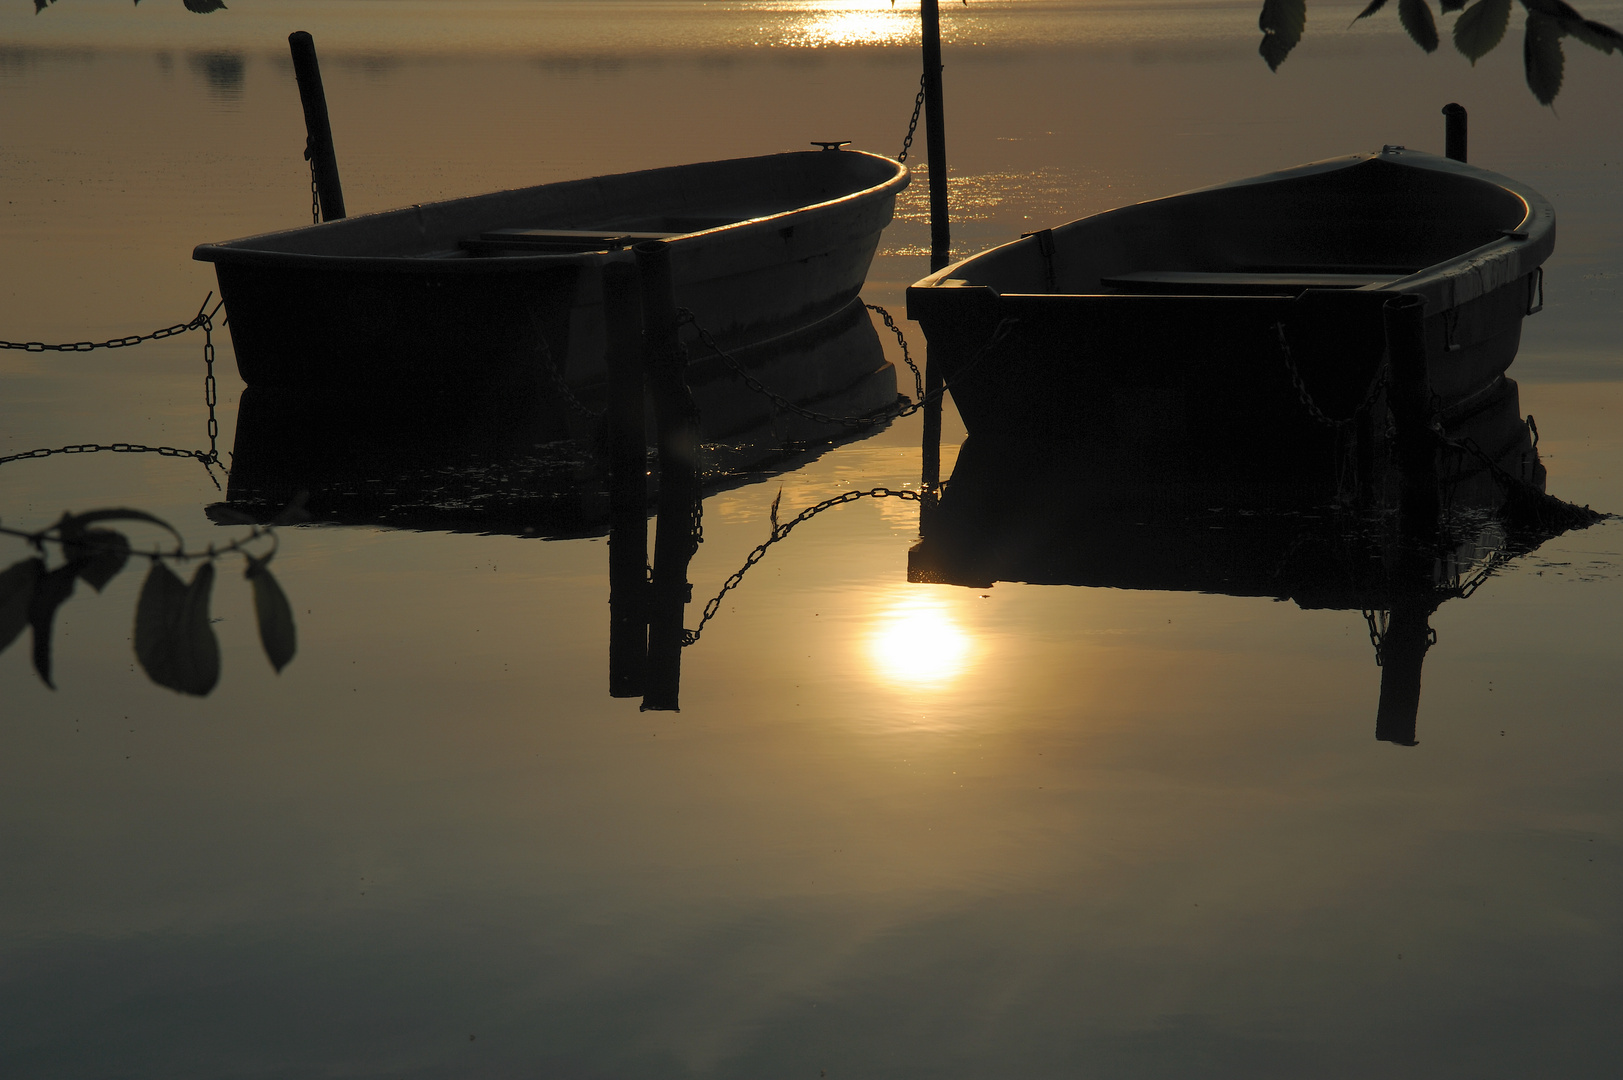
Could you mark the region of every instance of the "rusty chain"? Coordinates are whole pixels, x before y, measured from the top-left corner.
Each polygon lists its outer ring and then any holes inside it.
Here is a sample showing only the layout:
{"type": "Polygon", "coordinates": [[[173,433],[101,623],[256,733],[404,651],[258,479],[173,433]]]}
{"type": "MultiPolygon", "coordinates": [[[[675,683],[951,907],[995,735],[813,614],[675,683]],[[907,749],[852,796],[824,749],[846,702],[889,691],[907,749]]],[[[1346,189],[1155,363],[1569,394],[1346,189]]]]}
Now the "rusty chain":
{"type": "Polygon", "coordinates": [[[898,163],[905,164],[916,135],[916,131],[926,96],[926,76],[921,73],[919,88],[905,138],[897,158],[898,163]]]}
{"type": "Polygon", "coordinates": [[[1363,399],[1350,415],[1343,419],[1333,419],[1323,412],[1311,396],[1295,363],[1283,322],[1276,322],[1275,327],[1279,342],[1282,358],[1298,396],[1299,401],[1311,419],[1324,426],[1334,429],[1342,429],[1353,423],[1371,408],[1385,387],[1388,362],[1384,358],[1374,374],[1363,399]]]}
{"type": "Polygon", "coordinates": [[[102,342],[82,342],[58,344],[0,342],[0,348],[37,352],[89,352],[97,349],[126,347],[146,341],[162,339],[198,329],[204,331],[204,397],[207,410],[206,431],[209,443],[209,450],[189,450],[168,446],[150,446],[138,443],[74,444],[52,448],[42,448],[0,457],[0,465],[20,460],[45,458],[60,455],[102,452],[123,453],[155,453],[165,457],[190,458],[201,462],[218,488],[212,467],[221,463],[218,451],[217,384],[214,369],[216,353],[212,340],[213,320],[223,306],[223,300],[210,311],[207,306],[214,296],[211,291],[192,320],[143,335],[131,335],[102,342]]]}
{"type": "Polygon", "coordinates": [[[911,356],[908,343],[902,330],[888,311],[881,305],[865,303],[865,308],[878,314],[887,328],[893,333],[900,347],[903,360],[912,373],[915,384],[916,397],[922,399],[924,395],[923,377],[919,368],[911,356]]]}
{"type": "MultiPolygon", "coordinates": [[[[700,343],[725,362],[749,389],[767,398],[779,409],[819,423],[862,429],[879,426],[915,413],[941,398],[952,386],[944,381],[942,386],[912,402],[887,406],[868,415],[857,417],[839,417],[806,408],[788,398],[769,389],[745,369],[740,361],[719,346],[708,330],[698,323],[692,311],[685,308],[678,308],[679,323],[693,327],[700,343]]],[[[957,382],[978,365],[1009,336],[1018,320],[1006,317],[998,323],[990,339],[958,373],[957,382]]],[[[898,403],[908,400],[898,395],[898,403]]]]}
{"type": "Polygon", "coordinates": [[[924,494],[916,490],[876,487],[865,490],[851,490],[804,509],[790,522],[775,526],[769,539],[752,550],[740,568],[728,577],[718,593],[706,604],[697,627],[691,630],[684,629],[682,644],[685,648],[699,640],[706,625],[717,613],[725,595],[741,583],[746,573],[761,560],[773,545],[786,538],[796,526],[834,507],[866,498],[892,497],[921,502],[924,494]]]}

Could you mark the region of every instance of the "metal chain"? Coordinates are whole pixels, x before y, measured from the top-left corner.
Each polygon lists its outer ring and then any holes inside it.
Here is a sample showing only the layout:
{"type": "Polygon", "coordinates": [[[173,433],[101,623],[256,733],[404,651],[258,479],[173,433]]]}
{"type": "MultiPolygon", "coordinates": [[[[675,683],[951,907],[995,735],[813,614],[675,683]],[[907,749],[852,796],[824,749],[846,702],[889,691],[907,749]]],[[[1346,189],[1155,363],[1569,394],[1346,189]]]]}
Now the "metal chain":
{"type": "Polygon", "coordinates": [[[823,501],[802,511],[792,520],[774,528],[771,537],[751,551],[742,566],[729,577],[715,596],[706,604],[698,626],[691,630],[683,629],[683,647],[694,644],[699,640],[706,625],[716,614],[725,595],[741,583],[746,573],[759,562],[773,545],[786,538],[796,526],[834,507],[866,498],[892,497],[921,502],[924,494],[916,490],[876,487],[868,490],[853,490],[823,501]]]}
{"type": "MultiPolygon", "coordinates": [[[[863,417],[839,417],[806,408],[768,388],[748,372],[737,359],[717,345],[709,331],[699,324],[690,309],[678,308],[679,321],[694,328],[700,343],[722,359],[744,382],[749,389],[767,398],[778,408],[816,422],[861,429],[883,425],[919,411],[945,394],[952,386],[947,383],[916,401],[901,405],[906,399],[899,396],[897,403],[863,417]]],[[[958,373],[957,382],[987,357],[1009,334],[1017,323],[1018,319],[1004,318],[996,327],[991,338],[958,373]]]]}
{"type": "Polygon", "coordinates": [[[607,410],[593,410],[587,407],[574,393],[556,364],[545,336],[538,335],[540,353],[543,365],[554,387],[570,408],[585,418],[593,421],[602,419],[607,410]]]}
{"type": "Polygon", "coordinates": [[[223,306],[223,300],[210,311],[207,306],[213,295],[211,290],[193,320],[144,335],[133,335],[98,343],[83,342],[60,345],[0,342],[0,347],[19,349],[32,352],[56,351],[87,352],[95,349],[125,347],[145,341],[165,338],[196,329],[204,331],[204,396],[207,412],[206,431],[209,443],[208,451],[182,449],[169,446],[149,446],[137,443],[75,444],[53,448],[42,448],[0,457],[0,465],[20,460],[45,458],[58,455],[102,452],[125,453],[156,453],[164,457],[192,458],[202,463],[218,489],[219,483],[212,471],[213,466],[221,464],[218,452],[217,384],[214,372],[216,353],[212,340],[213,318],[223,306]]]}
{"type": "Polygon", "coordinates": [[[1388,612],[1383,610],[1378,612],[1371,609],[1363,609],[1362,613],[1366,620],[1370,639],[1374,649],[1376,667],[1383,667],[1383,643],[1387,628],[1389,616],[1388,612]]]}
{"type": "Polygon", "coordinates": [[[310,175],[312,224],[321,224],[321,210],[319,190],[316,177],[316,168],[313,155],[311,151],[310,140],[308,135],[304,156],[309,165],[310,175]]]}
{"type": "Polygon", "coordinates": [[[1275,326],[1283,360],[1301,404],[1310,417],[1319,424],[1335,429],[1341,429],[1353,423],[1373,406],[1385,386],[1388,363],[1384,358],[1374,374],[1363,399],[1350,416],[1339,420],[1330,417],[1322,411],[1311,396],[1297,367],[1286,335],[1283,322],[1276,322],[1275,326]]]}
{"type": "Polygon", "coordinates": [[[912,373],[915,383],[916,397],[922,399],[924,395],[923,378],[920,370],[911,356],[908,343],[901,329],[887,310],[880,305],[865,303],[865,308],[879,314],[884,324],[895,336],[901,349],[903,359],[912,373]]]}
{"type": "Polygon", "coordinates": [[[71,343],[51,344],[36,342],[17,342],[0,340],[0,350],[17,350],[29,352],[83,352],[132,346],[146,341],[162,339],[203,327],[213,313],[206,312],[208,301],[213,298],[211,291],[196,316],[187,323],[177,324],[142,335],[130,335],[99,342],[84,341],[71,343]]]}
{"type": "Polygon", "coordinates": [[[901,150],[897,158],[898,163],[905,163],[914,140],[922,109],[925,103],[926,89],[926,75],[921,74],[920,83],[908,128],[901,150]]]}

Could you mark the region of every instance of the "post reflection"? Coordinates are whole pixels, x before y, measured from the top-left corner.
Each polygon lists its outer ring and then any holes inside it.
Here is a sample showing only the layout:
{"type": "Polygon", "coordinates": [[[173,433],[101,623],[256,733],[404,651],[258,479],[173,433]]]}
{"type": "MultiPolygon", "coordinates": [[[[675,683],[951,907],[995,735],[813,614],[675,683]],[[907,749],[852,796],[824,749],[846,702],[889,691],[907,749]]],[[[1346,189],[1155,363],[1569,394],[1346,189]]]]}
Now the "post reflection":
{"type": "Polygon", "coordinates": [[[1424,660],[1435,641],[1430,616],[1445,602],[1467,599],[1496,569],[1568,529],[1587,525],[1595,516],[1544,494],[1545,475],[1513,382],[1507,380],[1494,405],[1450,429],[1454,443],[1493,453],[1437,453],[1440,507],[1434,519],[1422,522],[1397,511],[1402,479],[1379,469],[1357,491],[1331,501],[1322,490],[1296,494],[1288,484],[1271,484],[1261,463],[1229,485],[1192,465],[1187,475],[1168,477],[1163,461],[1152,476],[1119,464],[1103,472],[1085,448],[1035,454],[1029,445],[972,437],[964,445],[940,503],[921,522],[921,539],[910,553],[909,580],[984,588],[998,581],[1136,590],[1187,591],[1291,600],[1301,609],[1360,611],[1367,620],[1380,682],[1375,738],[1399,745],[1416,746],[1424,660]]]}

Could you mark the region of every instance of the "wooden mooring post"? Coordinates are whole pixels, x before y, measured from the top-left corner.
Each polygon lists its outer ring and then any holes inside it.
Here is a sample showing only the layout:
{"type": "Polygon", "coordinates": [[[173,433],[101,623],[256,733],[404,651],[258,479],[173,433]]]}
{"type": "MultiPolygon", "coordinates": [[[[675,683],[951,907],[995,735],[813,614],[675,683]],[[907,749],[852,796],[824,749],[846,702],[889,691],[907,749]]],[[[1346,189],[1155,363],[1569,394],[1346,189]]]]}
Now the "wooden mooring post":
{"type": "Polygon", "coordinates": [[[295,31],[288,37],[307,130],[306,156],[311,162],[314,182],[320,206],[322,221],[342,220],[346,215],[322,81],[312,36],[306,31],[295,31]]]}
{"type": "Polygon", "coordinates": [[[1450,103],[1442,109],[1445,119],[1445,154],[1448,158],[1462,162],[1467,162],[1467,110],[1459,103],[1450,103]]]}
{"type": "MultiPolygon", "coordinates": [[[[950,263],[950,234],[947,171],[944,130],[944,101],[938,0],[921,0],[921,33],[931,233],[931,271],[940,270],[950,263]]],[[[921,486],[924,496],[921,506],[921,520],[933,510],[933,502],[940,485],[940,443],[942,419],[942,401],[939,392],[943,382],[939,366],[931,361],[927,342],[925,359],[924,388],[926,395],[937,394],[923,409],[921,486]]]]}
{"type": "Polygon", "coordinates": [[[608,396],[606,413],[610,474],[610,642],[609,676],[611,697],[636,697],[644,694],[648,644],[648,576],[645,384],[642,307],[636,266],[624,262],[607,264],[603,270],[608,396]]]}
{"type": "Polygon", "coordinates": [[[1440,503],[1438,488],[1437,449],[1424,327],[1425,301],[1419,295],[1407,294],[1386,301],[1383,311],[1390,370],[1389,406],[1394,424],[1394,453],[1400,481],[1399,525],[1406,540],[1424,542],[1435,538],[1439,525],[1440,503]]]}
{"type": "Polygon", "coordinates": [[[650,593],[648,653],[643,710],[678,710],[684,613],[690,591],[686,576],[696,541],[693,529],[698,495],[697,470],[697,416],[685,377],[683,353],[678,338],[678,317],[669,247],[663,240],[639,242],[633,249],[641,282],[645,365],[654,407],[659,454],[659,487],[653,571],[650,593]]]}

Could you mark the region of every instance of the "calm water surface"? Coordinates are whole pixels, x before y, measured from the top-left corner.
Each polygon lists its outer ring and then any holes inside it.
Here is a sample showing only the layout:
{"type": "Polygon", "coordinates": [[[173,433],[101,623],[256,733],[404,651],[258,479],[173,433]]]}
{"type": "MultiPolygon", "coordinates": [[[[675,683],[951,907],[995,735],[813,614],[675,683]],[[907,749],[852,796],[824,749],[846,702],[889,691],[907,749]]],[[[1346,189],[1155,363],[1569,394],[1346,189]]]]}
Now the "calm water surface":
{"type": "MultiPolygon", "coordinates": [[[[8,1076],[902,1077],[1611,1076],[1623,1051],[1622,535],[1612,522],[1554,540],[1436,612],[1415,748],[1372,738],[1380,679],[1361,614],[1208,593],[1001,584],[981,590],[907,583],[915,505],[863,501],[807,523],[751,573],[684,659],[682,712],[649,714],[607,695],[607,544],[364,527],[290,529],[276,565],[297,610],[301,653],[279,678],[259,655],[246,586],[228,569],[215,604],[226,673],[203,701],[154,688],[135,668],[127,645],[139,574],[74,599],[59,616],[56,693],[34,679],[24,647],[0,655],[0,1072],[8,1076]]],[[[214,283],[192,246],[307,221],[302,120],[283,42],[293,28],[317,35],[350,212],[597,173],[787,149],[834,137],[895,154],[918,79],[906,3],[448,2],[241,3],[204,19],[176,3],[9,2],[0,19],[0,338],[76,341],[183,321],[214,283]]],[[[979,3],[946,11],[948,128],[960,252],[1130,201],[1389,143],[1440,149],[1445,101],[1472,109],[1472,160],[1528,181],[1555,202],[1561,227],[1543,314],[1529,320],[1514,374],[1540,427],[1551,492],[1603,510],[1623,509],[1623,384],[1617,381],[1623,249],[1623,69],[1575,45],[1555,114],[1522,87],[1516,40],[1479,64],[1417,51],[1386,14],[1347,32],[1354,7],[1313,7],[1309,38],[1276,75],[1257,60],[1254,4],[979,3]]],[[[202,445],[200,343],[192,336],[89,357],[0,353],[0,453],[95,440],[202,445]]],[[[0,466],[0,516],[36,528],[66,509],[131,504],[165,516],[197,544],[227,536],[203,512],[222,495],[193,462],[100,454],[0,466]]],[[[773,497],[789,512],[849,488],[918,481],[917,418],[771,478],[711,496],[691,578],[702,601],[767,533],[773,497]]],[[[915,183],[886,239],[865,296],[900,313],[904,286],[925,272],[924,184],[915,183]]],[[[221,446],[230,447],[241,388],[222,334],[221,446]]],[[[947,464],[963,435],[949,413],[947,464]]]]}

